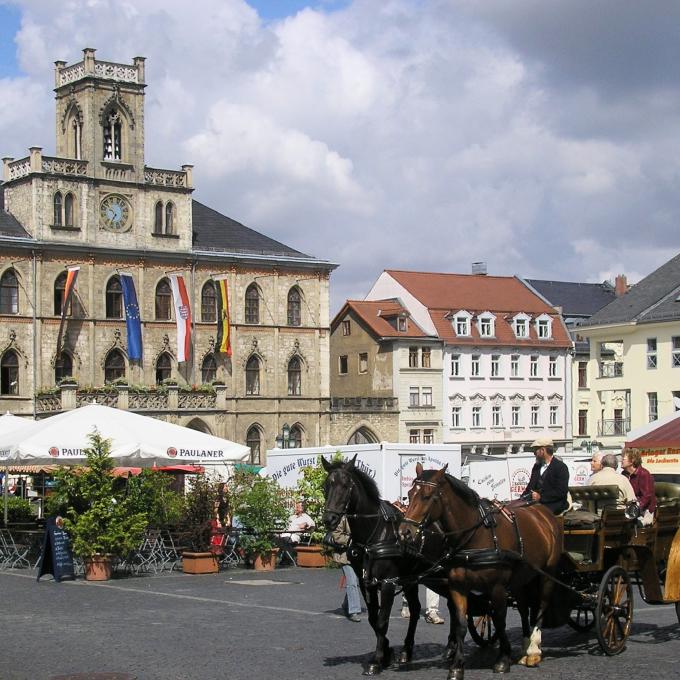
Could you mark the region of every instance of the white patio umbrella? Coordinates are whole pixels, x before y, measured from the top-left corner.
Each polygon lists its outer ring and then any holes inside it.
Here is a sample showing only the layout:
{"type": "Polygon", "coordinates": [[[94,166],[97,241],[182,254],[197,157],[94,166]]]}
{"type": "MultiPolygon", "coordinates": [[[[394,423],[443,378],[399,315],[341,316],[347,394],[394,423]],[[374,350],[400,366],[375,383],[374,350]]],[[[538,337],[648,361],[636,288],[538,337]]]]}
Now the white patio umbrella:
{"type": "Polygon", "coordinates": [[[111,456],[119,466],[132,465],[140,466],[165,465],[174,461],[181,462],[209,461],[231,463],[247,461],[251,450],[246,446],[184,427],[127,411],[96,404],[92,404],[38,421],[34,431],[11,433],[6,437],[0,436],[0,462],[30,464],[81,464],[87,460],[83,451],[90,443],[88,437],[96,430],[105,438],[111,440],[111,456]]]}

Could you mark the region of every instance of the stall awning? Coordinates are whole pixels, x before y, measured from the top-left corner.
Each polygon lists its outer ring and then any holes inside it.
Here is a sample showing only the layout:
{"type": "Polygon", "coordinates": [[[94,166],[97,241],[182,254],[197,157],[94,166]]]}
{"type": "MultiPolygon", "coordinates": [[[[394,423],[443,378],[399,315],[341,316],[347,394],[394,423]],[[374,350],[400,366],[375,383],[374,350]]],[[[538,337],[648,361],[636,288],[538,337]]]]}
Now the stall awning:
{"type": "Polygon", "coordinates": [[[626,447],[638,450],[642,457],[644,466],[655,474],[680,474],[680,414],[679,416],[626,443],[626,447]]]}
{"type": "MultiPolygon", "coordinates": [[[[9,465],[7,469],[10,474],[24,474],[31,475],[43,473],[53,473],[61,467],[57,465],[9,465]]],[[[4,466],[0,466],[0,471],[4,471],[4,466]]]]}

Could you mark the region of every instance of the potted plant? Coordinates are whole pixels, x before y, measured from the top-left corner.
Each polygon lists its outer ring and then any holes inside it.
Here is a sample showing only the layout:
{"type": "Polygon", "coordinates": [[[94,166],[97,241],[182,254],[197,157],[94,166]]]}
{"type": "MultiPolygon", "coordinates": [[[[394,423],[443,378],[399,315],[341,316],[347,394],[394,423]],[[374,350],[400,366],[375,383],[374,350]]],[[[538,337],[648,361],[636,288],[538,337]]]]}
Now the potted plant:
{"type": "Polygon", "coordinates": [[[85,565],[85,577],[89,580],[105,580],[111,577],[111,558],[125,556],[138,547],[147,525],[147,516],[143,513],[135,512],[125,495],[124,488],[118,484],[112,473],[114,463],[110,456],[111,443],[96,431],[89,436],[90,444],[85,450],[87,465],[56,472],[57,486],[51,508],[53,512],[61,510],[64,515],[64,527],[70,536],[74,554],[82,558],[85,565]]]}
{"type": "Polygon", "coordinates": [[[253,473],[244,471],[237,474],[231,481],[232,496],[231,501],[233,512],[244,529],[239,543],[247,555],[252,561],[255,569],[262,570],[274,570],[276,563],[276,555],[278,551],[275,540],[276,530],[284,526],[288,515],[283,492],[274,480],[261,477],[253,473]]]}
{"type": "Polygon", "coordinates": [[[296,546],[297,565],[301,567],[325,567],[328,563],[327,551],[321,543],[324,536],[323,523],[323,516],[325,501],[323,487],[327,474],[320,461],[320,455],[315,465],[302,468],[302,474],[297,483],[296,497],[305,503],[305,511],[313,519],[315,527],[311,534],[310,545],[300,545],[296,546]]]}
{"type": "Polygon", "coordinates": [[[210,550],[214,516],[217,499],[217,486],[204,475],[197,475],[190,483],[189,489],[185,496],[185,505],[183,523],[187,528],[187,542],[189,549],[182,553],[183,572],[192,574],[215,573],[219,571],[219,565],[217,555],[210,550]]]}

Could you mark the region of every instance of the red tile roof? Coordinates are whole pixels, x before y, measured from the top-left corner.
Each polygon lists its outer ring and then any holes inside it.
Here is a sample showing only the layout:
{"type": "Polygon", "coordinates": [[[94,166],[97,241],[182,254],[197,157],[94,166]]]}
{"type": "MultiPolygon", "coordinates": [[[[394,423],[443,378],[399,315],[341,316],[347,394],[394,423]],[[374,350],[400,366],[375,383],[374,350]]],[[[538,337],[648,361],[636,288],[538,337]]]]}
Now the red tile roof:
{"type": "Polygon", "coordinates": [[[625,443],[627,447],[640,449],[657,448],[680,447],[680,416],[662,425],[630,442],[625,443]]]}
{"type": "Polygon", "coordinates": [[[368,330],[378,337],[424,338],[428,337],[412,319],[408,318],[406,332],[397,331],[388,319],[402,313],[409,317],[408,311],[396,300],[390,299],[389,300],[363,301],[348,300],[332,322],[331,326],[332,330],[351,312],[364,323],[368,330]]]}

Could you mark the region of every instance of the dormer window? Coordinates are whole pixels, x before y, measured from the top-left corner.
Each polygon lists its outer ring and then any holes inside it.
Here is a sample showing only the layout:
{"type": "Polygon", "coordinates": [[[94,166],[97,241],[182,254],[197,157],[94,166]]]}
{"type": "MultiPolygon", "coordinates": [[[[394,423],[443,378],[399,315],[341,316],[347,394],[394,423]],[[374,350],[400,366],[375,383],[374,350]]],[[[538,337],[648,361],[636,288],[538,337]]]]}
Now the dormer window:
{"type": "Polygon", "coordinates": [[[512,322],[514,333],[517,338],[529,338],[529,321],[530,317],[525,314],[517,314],[513,319],[513,324],[512,322]]]}
{"type": "Polygon", "coordinates": [[[552,336],[552,319],[548,315],[544,314],[536,318],[536,331],[538,339],[550,339],[552,336]]]}
{"type": "Polygon", "coordinates": [[[406,332],[407,330],[407,321],[406,317],[401,316],[397,318],[397,323],[398,331],[401,332],[406,332]]]}
{"type": "Polygon", "coordinates": [[[466,311],[460,311],[455,315],[454,320],[454,328],[456,335],[460,337],[469,336],[471,335],[470,329],[470,325],[471,315],[466,311]]]}
{"type": "Polygon", "coordinates": [[[495,316],[489,312],[486,312],[478,316],[478,329],[481,338],[490,338],[495,336],[495,316]]]}

